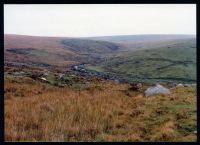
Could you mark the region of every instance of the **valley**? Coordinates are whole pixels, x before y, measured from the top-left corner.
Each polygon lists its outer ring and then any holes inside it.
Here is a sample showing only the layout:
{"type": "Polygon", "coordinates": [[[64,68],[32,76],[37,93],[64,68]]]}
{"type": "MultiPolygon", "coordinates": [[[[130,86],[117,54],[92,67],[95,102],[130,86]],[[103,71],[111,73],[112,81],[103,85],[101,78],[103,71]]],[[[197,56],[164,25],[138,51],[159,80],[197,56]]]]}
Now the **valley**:
{"type": "Polygon", "coordinates": [[[182,40],[182,41],[175,44],[169,44],[164,47],[141,50],[136,50],[123,55],[102,61],[97,64],[89,64],[85,67],[92,70],[98,70],[121,76],[126,79],[131,81],[155,83],[159,81],[164,82],[182,82],[180,83],[189,82],[196,82],[196,44],[195,39],[182,40]]]}
{"type": "Polygon", "coordinates": [[[48,37],[44,37],[4,34],[4,75],[5,133],[5,141],[89,141],[93,142],[114,141],[136,141],[140,142],[147,141],[197,141],[197,135],[196,76],[196,38],[192,35],[143,35],[94,37],[89,38],[48,37]],[[146,92],[149,88],[156,87],[155,84],[160,84],[165,89],[169,90],[171,94],[155,94],[151,97],[146,96],[146,92]]]}
{"type": "Polygon", "coordinates": [[[5,35],[5,42],[4,46],[5,58],[5,62],[20,63],[26,64],[31,63],[34,65],[38,64],[47,68],[52,68],[52,67],[61,71],[69,70],[74,65],[86,64],[80,66],[89,72],[88,75],[94,73],[111,76],[109,78],[115,77],[121,80],[132,82],[141,82],[154,83],[158,81],[170,82],[193,83],[196,81],[196,40],[194,36],[186,35],[163,35],[125,36],[101,37],[91,38],[91,40],[87,40],[86,38],[55,38],[47,37],[41,38],[29,36],[5,35]],[[142,48],[138,47],[138,43],[143,44],[142,48]],[[126,43],[133,48],[131,49],[126,47],[126,43]],[[26,41],[30,41],[30,43],[26,43],[26,41]],[[12,47],[14,42],[15,47],[12,47]],[[31,47],[36,46],[35,49],[31,47]],[[105,41],[106,37],[108,41],[105,41]]]}

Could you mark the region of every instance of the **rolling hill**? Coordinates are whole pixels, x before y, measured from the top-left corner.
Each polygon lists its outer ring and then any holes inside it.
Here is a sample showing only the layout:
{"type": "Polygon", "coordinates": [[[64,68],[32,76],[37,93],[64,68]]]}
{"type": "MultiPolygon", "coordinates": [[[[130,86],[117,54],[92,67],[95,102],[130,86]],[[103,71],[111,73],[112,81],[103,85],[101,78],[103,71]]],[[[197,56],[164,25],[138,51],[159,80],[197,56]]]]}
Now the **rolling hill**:
{"type": "Polygon", "coordinates": [[[184,39],[176,41],[176,43],[165,45],[165,47],[156,48],[152,49],[138,50],[125,55],[122,55],[111,59],[107,59],[98,64],[88,65],[85,67],[88,69],[105,72],[113,76],[118,76],[118,78],[122,78],[128,81],[151,82],[163,81],[188,82],[196,82],[196,40],[191,38],[192,39],[184,39]]]}
{"type": "Polygon", "coordinates": [[[10,35],[6,34],[8,35],[4,35],[4,54],[5,56],[4,61],[9,62],[34,63],[51,65],[64,67],[67,66],[74,64],[81,63],[93,60],[94,61],[100,57],[101,57],[100,53],[104,56],[109,53],[116,52],[120,50],[120,46],[111,42],[91,40],[79,39],[75,38],[53,37],[45,37],[17,35],[10,35]]]}
{"type": "Polygon", "coordinates": [[[174,44],[178,42],[176,41],[180,41],[184,39],[189,39],[197,37],[194,35],[178,35],[158,34],[149,34],[147,35],[126,35],[110,36],[92,37],[88,37],[88,39],[95,40],[99,40],[112,42],[123,45],[126,49],[127,50],[144,49],[153,48],[157,48],[165,46],[169,44],[174,44]]]}
{"type": "Polygon", "coordinates": [[[61,66],[78,63],[77,59],[81,59],[81,56],[69,50],[65,49],[63,49],[63,45],[59,42],[61,38],[51,37],[36,37],[32,36],[16,35],[4,35],[4,61],[11,62],[32,63],[42,63],[61,66]]]}
{"type": "Polygon", "coordinates": [[[26,64],[47,67],[52,66],[53,68],[58,67],[66,69],[73,65],[85,63],[88,70],[93,70],[104,73],[131,81],[141,81],[150,82],[161,81],[196,82],[196,39],[194,35],[141,35],[119,36],[95,37],[85,38],[53,37],[23,36],[25,35],[14,35],[4,34],[4,63],[11,63],[26,64]]]}
{"type": "Polygon", "coordinates": [[[181,35],[159,34],[147,34],[145,35],[125,35],[109,36],[93,37],[87,37],[87,39],[94,40],[108,41],[113,42],[122,43],[139,42],[151,42],[171,40],[186,39],[191,38],[195,38],[195,35],[181,35]]]}

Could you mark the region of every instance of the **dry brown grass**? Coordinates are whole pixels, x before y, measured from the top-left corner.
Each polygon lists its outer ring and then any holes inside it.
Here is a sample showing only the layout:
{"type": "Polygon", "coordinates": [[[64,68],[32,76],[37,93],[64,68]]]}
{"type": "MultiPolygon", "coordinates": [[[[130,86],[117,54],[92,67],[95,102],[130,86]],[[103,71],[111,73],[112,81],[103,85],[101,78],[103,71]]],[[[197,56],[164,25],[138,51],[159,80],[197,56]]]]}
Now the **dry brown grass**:
{"type": "Polygon", "coordinates": [[[125,90],[129,90],[127,84],[114,84],[110,82],[100,82],[97,84],[93,84],[92,89],[78,91],[68,88],[59,88],[38,82],[34,82],[30,79],[26,78],[21,79],[5,79],[4,93],[5,97],[5,140],[8,141],[179,141],[183,140],[192,141],[196,141],[196,135],[191,132],[193,131],[184,132],[187,127],[196,127],[196,95],[195,97],[196,90],[193,88],[180,88],[173,90],[173,94],[170,96],[155,96],[147,98],[143,96],[143,92],[136,93],[129,91],[130,96],[127,96],[125,90]]]}

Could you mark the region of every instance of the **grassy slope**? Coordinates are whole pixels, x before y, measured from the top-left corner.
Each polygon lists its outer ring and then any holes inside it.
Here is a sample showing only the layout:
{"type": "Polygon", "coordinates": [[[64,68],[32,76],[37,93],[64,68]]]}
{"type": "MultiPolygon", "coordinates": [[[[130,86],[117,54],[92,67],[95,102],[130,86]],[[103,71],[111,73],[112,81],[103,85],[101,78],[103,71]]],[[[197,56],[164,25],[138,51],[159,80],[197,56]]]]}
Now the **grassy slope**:
{"type": "Polygon", "coordinates": [[[96,53],[100,53],[105,54],[110,52],[110,53],[119,51],[120,50],[120,46],[114,43],[109,42],[105,41],[88,40],[86,39],[66,39],[62,41],[62,45],[63,44],[68,47],[70,47],[71,50],[76,52],[79,53],[87,54],[96,53]]]}
{"type": "Polygon", "coordinates": [[[196,44],[195,39],[190,39],[186,40],[180,41],[175,44],[169,44],[164,47],[148,50],[141,50],[135,51],[127,55],[123,55],[119,57],[116,57],[106,61],[101,62],[100,64],[94,65],[88,65],[87,68],[92,69],[103,71],[116,74],[116,75],[121,74],[122,77],[128,78],[134,80],[143,81],[147,81],[151,82],[161,80],[158,78],[163,78],[163,80],[172,80],[179,79],[176,81],[185,81],[196,80],[196,44]],[[145,80],[145,78],[156,78],[149,80],[150,79],[145,80]]]}
{"type": "MultiPolygon", "coordinates": [[[[94,62],[100,58],[105,57],[118,53],[122,51],[130,51],[130,49],[139,48],[145,48],[151,46],[151,48],[157,46],[162,46],[166,43],[174,43],[173,41],[177,39],[177,38],[181,39],[189,37],[193,37],[194,36],[174,35],[175,36],[167,35],[157,35],[121,36],[106,37],[102,39],[98,38],[100,40],[87,40],[87,38],[78,38],[56,37],[42,37],[19,35],[10,35],[4,34],[4,49],[5,61],[14,62],[20,62],[27,63],[25,62],[41,63],[45,63],[50,65],[67,66],[73,64],[81,63],[86,62],[94,62]],[[22,49],[18,51],[24,51],[26,52],[21,54],[8,51],[8,49],[22,49]],[[106,42],[110,40],[112,42],[106,42]],[[113,42],[118,42],[114,44],[113,42]],[[30,50],[28,53],[28,48],[30,50]]],[[[89,38],[92,39],[97,39],[95,38],[89,38]]]]}
{"type": "Polygon", "coordinates": [[[5,98],[5,140],[8,141],[196,141],[197,137],[193,132],[197,129],[196,106],[196,88],[180,88],[174,89],[172,95],[168,96],[160,96],[160,95],[147,98],[143,96],[143,92],[147,86],[146,86],[139,92],[133,92],[128,89],[128,84],[114,84],[110,82],[93,82],[89,88],[78,91],[71,89],[67,87],[63,88],[59,88],[24,77],[23,78],[13,77],[6,77],[5,80],[4,92],[5,98]]]}
{"type": "Polygon", "coordinates": [[[14,35],[4,35],[4,39],[5,41],[4,46],[4,50],[5,60],[10,62],[35,63],[43,63],[51,65],[64,66],[64,67],[72,64],[81,63],[97,59],[102,56],[104,56],[108,53],[114,53],[120,50],[120,46],[116,44],[109,42],[104,41],[100,41],[81,39],[74,38],[54,37],[38,37],[34,36],[14,35]]]}
{"type": "Polygon", "coordinates": [[[5,56],[4,60],[10,62],[32,63],[45,63],[50,65],[67,66],[67,65],[79,63],[80,60],[83,60],[82,56],[79,55],[67,49],[64,49],[64,47],[61,43],[61,40],[65,38],[53,37],[38,37],[34,36],[16,35],[4,35],[4,56],[5,56]],[[8,49],[13,49],[21,51],[21,54],[8,51],[8,49]]]}

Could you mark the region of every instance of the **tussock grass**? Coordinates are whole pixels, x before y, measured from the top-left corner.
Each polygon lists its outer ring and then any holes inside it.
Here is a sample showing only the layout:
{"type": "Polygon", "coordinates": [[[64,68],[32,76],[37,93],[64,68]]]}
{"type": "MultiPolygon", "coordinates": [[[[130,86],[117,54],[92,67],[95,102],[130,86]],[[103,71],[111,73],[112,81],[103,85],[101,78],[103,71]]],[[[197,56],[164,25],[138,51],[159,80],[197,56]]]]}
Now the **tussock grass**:
{"type": "Polygon", "coordinates": [[[22,78],[18,81],[16,77],[11,79],[5,79],[4,93],[5,99],[5,140],[8,141],[196,141],[196,135],[192,132],[197,129],[196,124],[196,88],[178,88],[174,89],[172,95],[166,96],[160,96],[160,95],[149,97],[148,98],[143,96],[143,91],[135,93],[130,91],[127,84],[114,84],[110,81],[95,83],[88,89],[75,90],[67,87],[61,88],[52,86],[26,78],[22,78]],[[131,95],[129,97],[123,92],[127,92],[131,95]]]}

